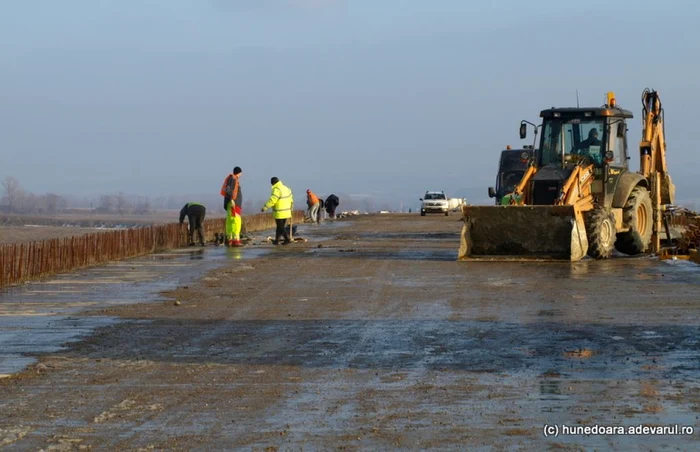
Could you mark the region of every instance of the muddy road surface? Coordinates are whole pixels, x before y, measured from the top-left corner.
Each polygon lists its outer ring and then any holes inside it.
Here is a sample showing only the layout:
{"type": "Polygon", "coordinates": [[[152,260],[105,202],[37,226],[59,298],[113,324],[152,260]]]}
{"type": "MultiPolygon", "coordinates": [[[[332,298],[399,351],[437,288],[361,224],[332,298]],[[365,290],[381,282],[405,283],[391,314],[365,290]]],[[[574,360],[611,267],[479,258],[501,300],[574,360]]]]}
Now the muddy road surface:
{"type": "Polygon", "coordinates": [[[571,263],[456,263],[460,225],[457,217],[413,215],[366,216],[319,226],[300,226],[299,233],[310,241],[286,246],[259,245],[238,250],[220,267],[210,271],[199,282],[165,293],[169,299],[109,306],[73,314],[77,319],[93,316],[121,319],[58,352],[37,354],[38,364],[0,382],[0,442],[7,450],[150,449],[202,450],[242,448],[248,450],[363,450],[424,449],[461,450],[487,449],[560,450],[620,449],[629,450],[697,450],[700,409],[700,267],[684,262],[661,262],[652,258],[627,258],[571,263]],[[572,428],[618,428],[598,434],[572,434],[572,428]],[[240,258],[254,252],[255,259],[240,258]]]}

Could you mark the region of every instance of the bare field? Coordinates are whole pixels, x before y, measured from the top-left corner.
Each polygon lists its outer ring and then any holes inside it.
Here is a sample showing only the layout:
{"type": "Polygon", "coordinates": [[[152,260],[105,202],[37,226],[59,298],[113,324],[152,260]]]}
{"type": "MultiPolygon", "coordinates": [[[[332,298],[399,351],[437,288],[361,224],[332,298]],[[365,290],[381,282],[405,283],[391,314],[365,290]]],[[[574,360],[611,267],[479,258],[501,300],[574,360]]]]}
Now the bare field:
{"type": "MultiPolygon", "coordinates": [[[[67,224],[86,227],[91,227],[103,225],[143,225],[160,224],[177,222],[179,218],[179,210],[164,210],[142,215],[133,215],[78,213],[47,215],[14,215],[0,214],[0,225],[21,227],[27,225],[56,226],[62,226],[67,224]]],[[[218,218],[222,217],[220,212],[208,213],[206,218],[218,218]]]]}
{"type": "MultiPolygon", "coordinates": [[[[179,211],[160,211],[145,215],[89,214],[28,215],[0,215],[0,245],[60,238],[67,238],[101,231],[107,228],[118,226],[127,227],[174,223],[179,220],[179,211]]],[[[221,215],[207,215],[207,219],[221,217],[221,215]]]]}
{"type": "Polygon", "coordinates": [[[97,231],[95,229],[74,227],[39,226],[37,227],[0,227],[0,245],[25,242],[40,241],[51,239],[73,237],[97,231]]]}

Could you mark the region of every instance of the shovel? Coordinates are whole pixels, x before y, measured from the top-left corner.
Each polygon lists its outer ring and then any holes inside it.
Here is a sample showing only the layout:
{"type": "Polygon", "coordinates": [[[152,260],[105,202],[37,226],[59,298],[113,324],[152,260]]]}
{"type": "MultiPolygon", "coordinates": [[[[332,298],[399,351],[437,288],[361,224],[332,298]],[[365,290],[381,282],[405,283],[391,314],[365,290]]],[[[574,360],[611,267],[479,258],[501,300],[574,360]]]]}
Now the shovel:
{"type": "Polygon", "coordinates": [[[293,202],[291,205],[291,209],[292,215],[290,218],[290,241],[292,242],[294,241],[293,236],[293,202]]]}

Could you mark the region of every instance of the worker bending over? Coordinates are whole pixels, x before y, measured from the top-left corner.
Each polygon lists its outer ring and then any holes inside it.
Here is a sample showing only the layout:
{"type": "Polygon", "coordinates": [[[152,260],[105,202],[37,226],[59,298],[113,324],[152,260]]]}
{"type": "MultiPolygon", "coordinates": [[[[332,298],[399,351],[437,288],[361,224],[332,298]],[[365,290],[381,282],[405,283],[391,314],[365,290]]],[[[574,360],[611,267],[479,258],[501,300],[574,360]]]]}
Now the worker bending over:
{"type": "Polygon", "coordinates": [[[189,225],[189,245],[191,246],[195,245],[193,236],[195,228],[197,232],[199,241],[201,246],[205,245],[204,241],[203,224],[205,218],[206,210],[205,206],[196,202],[190,202],[185,204],[180,213],[179,221],[180,227],[184,222],[185,215],[187,216],[189,225]]]}
{"type": "Polygon", "coordinates": [[[331,219],[334,219],[336,214],[336,210],[339,205],[339,199],[336,195],[332,194],[325,200],[325,207],[326,211],[331,219]]]}
{"type": "Polygon", "coordinates": [[[264,212],[268,209],[272,208],[273,212],[273,216],[276,222],[276,236],[273,244],[278,245],[281,237],[285,238],[282,245],[288,245],[291,241],[289,233],[285,228],[287,220],[292,218],[293,200],[292,190],[287,187],[276,177],[271,177],[271,184],[272,185],[270,198],[262,208],[260,212],[264,212]]]}
{"type": "Polygon", "coordinates": [[[312,223],[316,222],[317,224],[319,221],[319,216],[318,218],[319,212],[320,202],[318,197],[309,189],[306,190],[307,196],[308,215],[312,223]]]}
{"type": "Polygon", "coordinates": [[[226,212],[226,218],[225,229],[227,246],[243,246],[240,237],[242,222],[242,207],[243,199],[239,179],[242,173],[242,169],[236,165],[231,174],[227,176],[221,188],[221,195],[224,196],[224,208],[226,212]]]}

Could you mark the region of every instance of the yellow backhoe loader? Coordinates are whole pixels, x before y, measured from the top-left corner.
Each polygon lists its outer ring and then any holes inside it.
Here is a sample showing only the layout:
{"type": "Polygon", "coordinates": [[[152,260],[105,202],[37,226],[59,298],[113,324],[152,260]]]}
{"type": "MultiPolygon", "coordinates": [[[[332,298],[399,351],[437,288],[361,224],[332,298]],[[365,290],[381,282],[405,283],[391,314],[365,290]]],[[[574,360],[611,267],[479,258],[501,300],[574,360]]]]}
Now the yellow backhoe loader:
{"type": "MultiPolygon", "coordinates": [[[[642,93],[643,115],[643,135],[640,145],[640,170],[634,173],[628,169],[627,136],[627,120],[633,118],[632,113],[619,107],[612,92],[607,93],[607,101],[602,107],[586,108],[553,108],[541,111],[542,127],[539,150],[535,155],[523,153],[522,159],[528,162],[527,171],[510,195],[510,204],[502,206],[462,206],[463,224],[458,260],[555,260],[578,261],[587,255],[598,260],[611,257],[613,249],[628,255],[659,251],[661,226],[664,205],[674,204],[675,188],[667,171],[662,107],[658,92],[647,89],[642,93]]],[[[527,136],[527,121],[522,121],[520,129],[521,140],[527,136]]]]}

